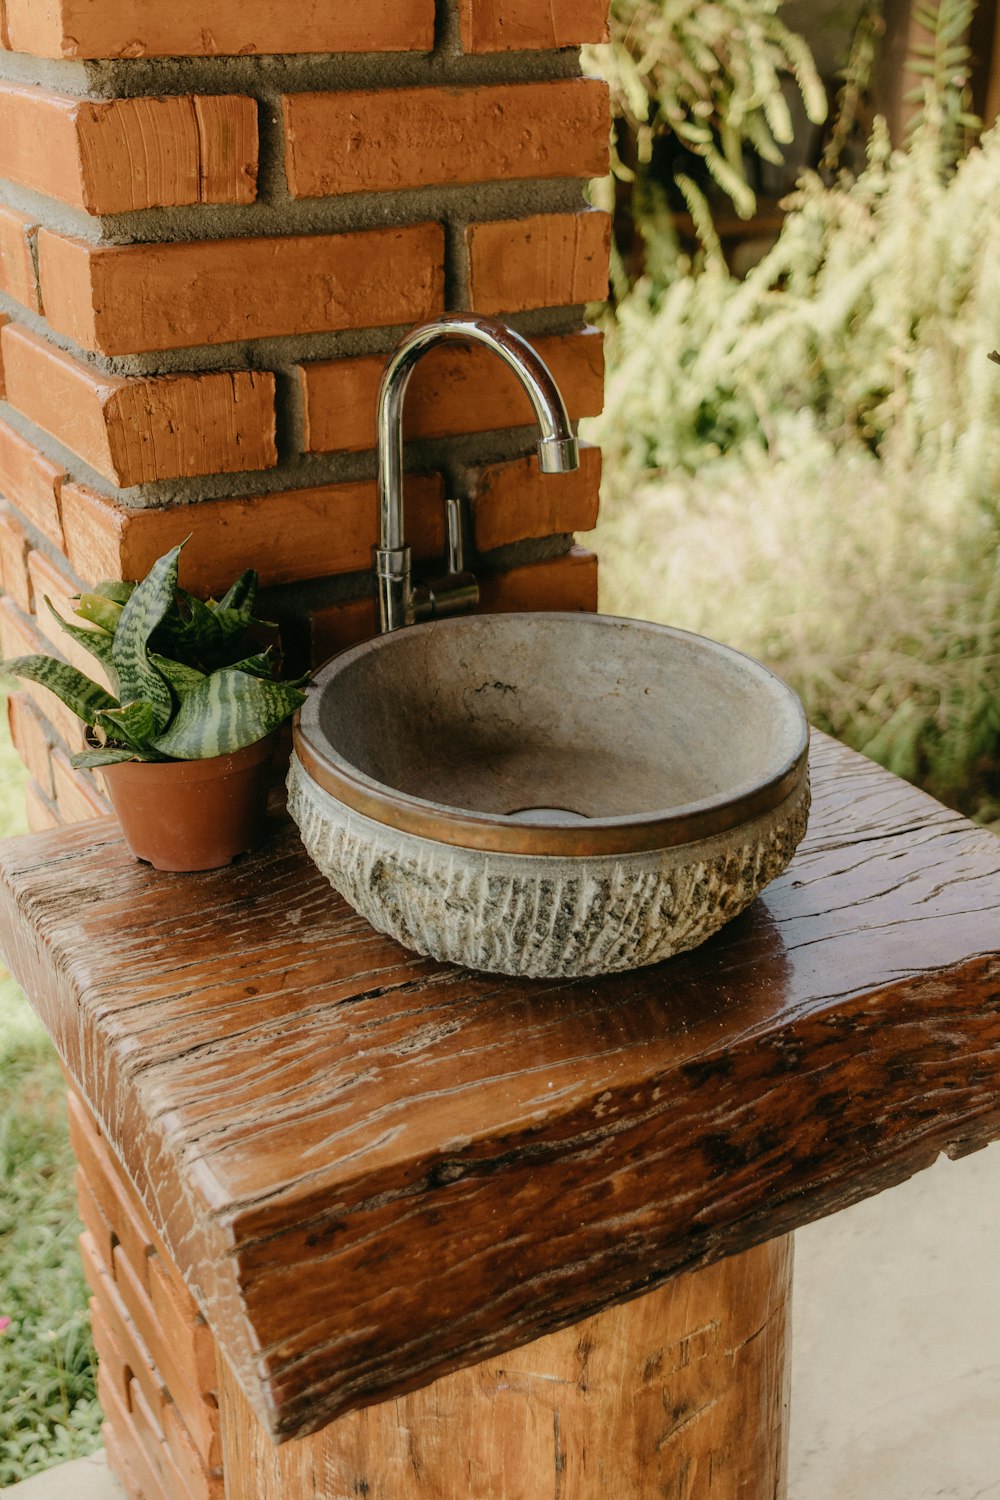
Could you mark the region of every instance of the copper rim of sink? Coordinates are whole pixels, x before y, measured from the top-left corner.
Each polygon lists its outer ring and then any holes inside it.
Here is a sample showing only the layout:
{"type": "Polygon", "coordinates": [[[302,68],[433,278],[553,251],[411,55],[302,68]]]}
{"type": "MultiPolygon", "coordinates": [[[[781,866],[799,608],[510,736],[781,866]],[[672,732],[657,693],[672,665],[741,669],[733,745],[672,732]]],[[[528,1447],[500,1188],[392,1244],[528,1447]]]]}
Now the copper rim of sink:
{"type": "MultiPolygon", "coordinates": [[[[306,734],[297,715],[293,733],[295,751],[303,767],[312,780],[348,808],[376,822],[434,842],[500,854],[576,857],[629,854],[685,845],[716,836],[762,816],[776,808],[804,785],[808,774],[808,725],[800,705],[801,733],[794,750],[766,781],[732,796],[716,797],[671,809],[610,818],[589,818],[579,823],[518,822],[500,813],[472,812],[403,793],[358,771],[341,757],[325,754],[306,734]]],[[[339,670],[380,643],[393,641],[391,634],[346,650],[335,658],[339,670]]],[[[648,630],[676,634],[671,628],[601,616],[587,616],[590,620],[642,625],[648,630]]],[[[419,631],[439,630],[446,621],[407,628],[419,631]]],[[[791,689],[782,684],[791,699],[797,701],[791,689]]],[[[734,657],[743,655],[728,647],[734,657]]]]}

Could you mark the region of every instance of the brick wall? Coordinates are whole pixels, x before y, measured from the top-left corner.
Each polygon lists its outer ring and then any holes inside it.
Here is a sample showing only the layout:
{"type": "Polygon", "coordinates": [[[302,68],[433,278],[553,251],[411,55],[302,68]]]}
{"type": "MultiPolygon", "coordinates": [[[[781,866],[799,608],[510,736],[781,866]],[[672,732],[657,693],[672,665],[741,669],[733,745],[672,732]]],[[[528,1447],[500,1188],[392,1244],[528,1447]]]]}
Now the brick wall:
{"type": "MultiPolygon", "coordinates": [[[[293,655],[313,661],[374,632],[369,553],[376,536],[374,407],[383,358],[406,326],[447,309],[497,314],[519,328],[550,363],[574,419],[597,413],[602,399],[602,339],[584,325],[583,305],[606,294],[609,221],[584,205],[585,180],[606,170],[608,107],[604,85],[579,77],[577,44],[602,36],[606,0],[299,0],[292,6],[265,0],[181,0],[0,0],[0,641],[5,655],[67,646],[42,601],[66,610],[80,581],[140,576],[155,557],[187,535],[181,583],[206,593],[223,588],[242,567],[255,563],[293,655]]],[[[445,493],[467,496],[469,539],[486,609],[596,608],[596,561],[572,542],[595,522],[600,458],[587,451],[578,474],[547,479],[538,475],[529,407],[515,380],[487,352],[450,346],[424,358],[408,396],[407,532],[419,559],[441,556],[445,493]]],[[[68,764],[81,739],[76,721],[46,692],[28,686],[10,699],[13,738],[32,775],[28,808],[37,827],[104,811],[97,783],[68,764]]]]}

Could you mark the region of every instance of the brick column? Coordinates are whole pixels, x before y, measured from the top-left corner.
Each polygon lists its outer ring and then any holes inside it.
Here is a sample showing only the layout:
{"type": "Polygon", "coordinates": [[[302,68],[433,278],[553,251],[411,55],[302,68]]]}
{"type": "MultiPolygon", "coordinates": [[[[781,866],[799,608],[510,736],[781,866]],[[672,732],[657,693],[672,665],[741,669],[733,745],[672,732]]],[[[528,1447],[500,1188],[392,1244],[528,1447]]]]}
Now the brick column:
{"type": "MultiPolygon", "coordinates": [[[[0,586],[0,633],[4,655],[54,649],[92,670],[47,614],[45,595],[64,613],[82,580],[140,576],[157,555],[189,534],[181,582],[205,593],[223,588],[245,565],[256,564],[293,654],[314,662],[375,631],[368,556],[376,535],[374,398],[384,357],[403,328],[446,309],[499,314],[527,335],[550,364],[575,419],[599,411],[603,372],[600,335],[584,326],[583,305],[606,294],[609,220],[583,204],[583,182],[606,169],[608,108],[604,84],[580,78],[576,44],[601,37],[607,0],[299,0],[288,5],[266,1],[0,0],[0,586]]],[[[572,544],[596,519],[599,455],[587,451],[578,474],[540,479],[528,406],[512,377],[485,352],[450,347],[427,356],[414,378],[408,409],[407,532],[419,559],[442,554],[444,494],[468,496],[470,540],[486,609],[596,608],[596,560],[572,544]]],[[[68,764],[81,739],[78,723],[45,691],[28,686],[10,699],[14,741],[32,773],[28,808],[36,828],[105,811],[97,783],[68,764]]]]}

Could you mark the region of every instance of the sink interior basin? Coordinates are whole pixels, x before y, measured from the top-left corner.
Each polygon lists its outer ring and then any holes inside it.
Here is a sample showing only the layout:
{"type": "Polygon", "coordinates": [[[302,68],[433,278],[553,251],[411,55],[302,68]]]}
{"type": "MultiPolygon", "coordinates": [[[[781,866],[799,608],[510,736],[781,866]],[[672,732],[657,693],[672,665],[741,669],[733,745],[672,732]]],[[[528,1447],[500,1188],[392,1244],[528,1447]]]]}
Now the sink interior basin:
{"type": "Polygon", "coordinates": [[[807,726],[799,700],[781,680],[757,662],[705,638],[650,623],[596,615],[552,614],[464,617],[407,628],[348,651],[323,668],[300,720],[296,746],[310,774],[332,794],[376,820],[470,847],[558,853],[611,852],[687,842],[732,827],[783,799],[800,770],[807,745],[807,726]]]}

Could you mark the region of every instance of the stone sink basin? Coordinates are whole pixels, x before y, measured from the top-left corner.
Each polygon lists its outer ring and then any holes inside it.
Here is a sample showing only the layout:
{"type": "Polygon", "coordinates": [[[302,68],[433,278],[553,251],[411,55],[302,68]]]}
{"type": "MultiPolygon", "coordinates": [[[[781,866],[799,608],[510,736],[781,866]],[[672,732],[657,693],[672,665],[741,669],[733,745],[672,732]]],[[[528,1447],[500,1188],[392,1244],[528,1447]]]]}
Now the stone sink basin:
{"type": "Polygon", "coordinates": [[[477,969],[535,976],[589,976],[650,964],[697,945],[738,913],[786,866],[805,830],[809,803],[806,718],[794,692],[765,667],[728,647],[683,631],[639,621],[576,612],[448,618],[388,633],[337,656],[322,669],[295,729],[288,802],[309,854],[339,892],[374,926],[417,952],[477,969]]]}

